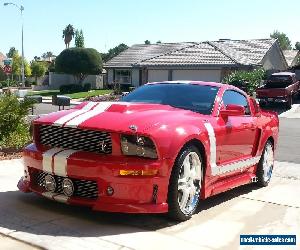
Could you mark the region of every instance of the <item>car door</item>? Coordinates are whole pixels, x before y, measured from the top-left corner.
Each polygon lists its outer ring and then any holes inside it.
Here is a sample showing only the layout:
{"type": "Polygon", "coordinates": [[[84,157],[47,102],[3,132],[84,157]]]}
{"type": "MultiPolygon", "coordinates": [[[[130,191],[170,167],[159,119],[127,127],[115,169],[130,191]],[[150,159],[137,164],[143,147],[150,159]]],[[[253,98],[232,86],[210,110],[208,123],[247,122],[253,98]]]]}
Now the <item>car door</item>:
{"type": "Polygon", "coordinates": [[[223,107],[230,104],[240,105],[245,107],[245,114],[240,116],[233,116],[223,117],[219,116],[217,123],[219,128],[216,135],[217,145],[217,164],[221,165],[244,158],[251,157],[255,140],[256,133],[255,122],[256,117],[251,115],[250,107],[247,98],[243,94],[237,91],[233,90],[226,90],[223,95],[222,99],[222,103],[223,107]]]}

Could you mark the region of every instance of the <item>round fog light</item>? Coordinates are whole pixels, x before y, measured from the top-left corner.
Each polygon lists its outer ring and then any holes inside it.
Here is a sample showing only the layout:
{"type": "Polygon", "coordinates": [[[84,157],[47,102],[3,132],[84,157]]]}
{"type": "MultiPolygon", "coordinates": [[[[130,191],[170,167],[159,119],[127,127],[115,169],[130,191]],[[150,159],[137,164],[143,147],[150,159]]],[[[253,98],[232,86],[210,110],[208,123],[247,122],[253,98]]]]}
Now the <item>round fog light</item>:
{"type": "Polygon", "coordinates": [[[74,191],[74,187],[73,183],[70,179],[66,178],[65,178],[62,183],[62,189],[64,194],[69,197],[73,195],[74,191]]]}
{"type": "Polygon", "coordinates": [[[114,193],[114,189],[112,187],[108,186],[107,189],[107,195],[112,196],[114,193]]]}
{"type": "Polygon", "coordinates": [[[54,192],[56,188],[56,183],[55,179],[52,175],[48,174],[49,175],[46,175],[44,179],[45,189],[50,192],[54,192]]]}

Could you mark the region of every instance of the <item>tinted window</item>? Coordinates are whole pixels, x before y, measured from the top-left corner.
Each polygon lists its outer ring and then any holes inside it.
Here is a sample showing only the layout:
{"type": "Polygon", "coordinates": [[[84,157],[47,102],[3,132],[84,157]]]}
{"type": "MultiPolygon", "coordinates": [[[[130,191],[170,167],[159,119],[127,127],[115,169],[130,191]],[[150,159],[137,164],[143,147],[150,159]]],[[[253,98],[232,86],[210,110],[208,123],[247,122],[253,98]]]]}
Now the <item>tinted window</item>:
{"type": "Polygon", "coordinates": [[[182,83],[176,84],[167,83],[165,84],[151,84],[140,87],[127,95],[123,97],[121,101],[130,102],[135,102],[152,103],[168,105],[178,108],[186,109],[204,114],[210,114],[212,110],[217,92],[218,92],[219,88],[211,86],[187,84],[182,83]]]}
{"type": "Polygon", "coordinates": [[[224,93],[223,98],[223,102],[225,106],[229,104],[231,104],[240,105],[245,107],[245,114],[249,115],[250,113],[250,111],[247,100],[245,96],[235,91],[229,90],[228,90],[224,93]]]}

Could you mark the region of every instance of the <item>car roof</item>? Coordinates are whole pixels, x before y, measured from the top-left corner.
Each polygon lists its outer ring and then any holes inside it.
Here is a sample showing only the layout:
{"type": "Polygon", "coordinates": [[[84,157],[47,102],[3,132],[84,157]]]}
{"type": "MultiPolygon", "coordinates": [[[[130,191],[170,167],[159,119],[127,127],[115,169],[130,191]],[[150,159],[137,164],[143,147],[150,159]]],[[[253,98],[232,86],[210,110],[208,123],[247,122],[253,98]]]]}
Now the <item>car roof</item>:
{"type": "Polygon", "coordinates": [[[149,84],[191,84],[202,85],[206,85],[218,87],[224,87],[225,84],[215,82],[211,82],[197,81],[178,80],[179,81],[168,81],[154,82],[146,83],[149,84]]]}
{"type": "Polygon", "coordinates": [[[288,72],[277,72],[279,73],[274,73],[271,75],[276,76],[294,76],[295,74],[296,73],[288,72]]]}
{"type": "Polygon", "coordinates": [[[167,81],[155,82],[151,82],[147,83],[147,85],[162,84],[186,84],[203,85],[217,87],[227,89],[232,89],[243,93],[246,94],[245,92],[238,88],[232,85],[215,82],[196,81],[190,81],[184,80],[180,81],[181,80],[177,81],[167,81]]]}

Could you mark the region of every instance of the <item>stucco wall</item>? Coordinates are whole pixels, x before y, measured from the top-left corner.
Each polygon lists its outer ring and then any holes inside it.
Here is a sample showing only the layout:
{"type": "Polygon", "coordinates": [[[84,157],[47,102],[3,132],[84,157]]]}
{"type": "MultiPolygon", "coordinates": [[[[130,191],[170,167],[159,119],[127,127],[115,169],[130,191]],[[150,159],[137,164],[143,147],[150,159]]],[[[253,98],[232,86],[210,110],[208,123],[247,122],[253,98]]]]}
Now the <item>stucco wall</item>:
{"type": "Polygon", "coordinates": [[[114,70],[112,69],[107,69],[107,78],[108,84],[112,84],[114,80],[113,78],[114,72],[114,70]]]}
{"type": "Polygon", "coordinates": [[[139,85],[140,80],[139,77],[139,69],[132,69],[131,78],[132,78],[131,80],[131,84],[136,87],[140,86],[139,85]]]}
{"type": "Polygon", "coordinates": [[[283,55],[281,55],[280,50],[280,49],[277,44],[273,44],[275,45],[268,51],[266,55],[262,61],[263,68],[266,70],[285,70],[287,69],[287,65],[284,62],[283,55]]]}
{"type": "MultiPolygon", "coordinates": [[[[65,74],[59,74],[52,72],[50,72],[49,75],[49,88],[52,89],[59,89],[60,85],[75,84],[77,83],[75,77],[74,79],[73,75],[65,74]]],[[[89,83],[91,84],[91,88],[95,89],[96,88],[103,88],[103,76],[101,75],[89,75],[84,79],[83,84],[85,83],[89,83]]]]}

